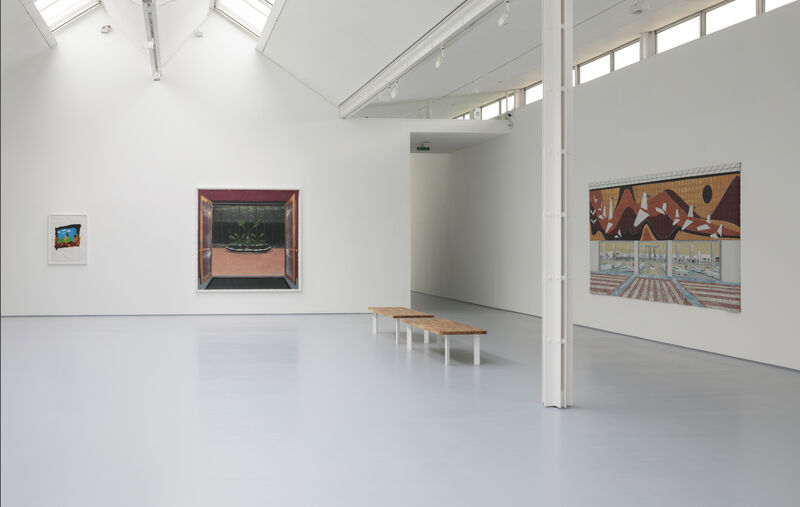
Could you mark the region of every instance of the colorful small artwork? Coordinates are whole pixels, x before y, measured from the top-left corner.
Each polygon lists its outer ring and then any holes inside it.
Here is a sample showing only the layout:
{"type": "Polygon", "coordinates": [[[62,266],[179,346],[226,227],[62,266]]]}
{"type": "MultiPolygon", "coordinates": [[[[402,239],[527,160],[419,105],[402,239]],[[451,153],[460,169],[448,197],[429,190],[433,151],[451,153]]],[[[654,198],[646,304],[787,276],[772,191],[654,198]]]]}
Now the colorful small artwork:
{"type": "Polygon", "coordinates": [[[261,190],[239,189],[199,189],[197,205],[198,222],[197,281],[197,291],[249,290],[299,290],[299,203],[300,191],[296,189],[287,190],[267,189],[261,190]]]}
{"type": "Polygon", "coordinates": [[[80,234],[81,224],[72,224],[67,226],[55,227],[55,243],[54,247],[57,249],[63,248],[76,247],[80,247],[80,234]]]}
{"type": "Polygon", "coordinates": [[[87,258],[87,215],[53,215],[48,216],[48,232],[49,236],[48,247],[48,263],[53,264],[87,264],[87,258]]]}
{"type": "Polygon", "coordinates": [[[590,293],[595,294],[720,309],[735,312],[741,312],[740,240],[741,236],[740,205],[740,186],[741,168],[739,163],[651,176],[590,184],[589,204],[591,259],[590,293]]]}

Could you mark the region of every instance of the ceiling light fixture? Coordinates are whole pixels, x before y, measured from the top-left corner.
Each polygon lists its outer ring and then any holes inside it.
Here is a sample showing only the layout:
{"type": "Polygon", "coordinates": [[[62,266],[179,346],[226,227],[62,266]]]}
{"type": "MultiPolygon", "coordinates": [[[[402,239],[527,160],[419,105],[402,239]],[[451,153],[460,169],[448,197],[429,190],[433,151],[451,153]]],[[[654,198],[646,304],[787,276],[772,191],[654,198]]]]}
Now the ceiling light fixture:
{"type": "Polygon", "coordinates": [[[440,68],[444,61],[445,57],[445,49],[443,45],[440,50],[440,54],[439,55],[435,61],[435,67],[436,69],[440,68]]]}
{"type": "Polygon", "coordinates": [[[391,99],[395,99],[397,97],[399,85],[398,87],[398,81],[395,80],[388,88],[389,94],[391,99]]]}
{"type": "Polygon", "coordinates": [[[502,27],[508,24],[509,23],[510,13],[510,0],[506,0],[505,3],[505,11],[500,17],[498,20],[498,27],[502,27]]]}
{"type": "Polygon", "coordinates": [[[630,9],[630,13],[634,15],[639,15],[645,12],[650,9],[650,4],[649,0],[633,0],[630,9]]]}

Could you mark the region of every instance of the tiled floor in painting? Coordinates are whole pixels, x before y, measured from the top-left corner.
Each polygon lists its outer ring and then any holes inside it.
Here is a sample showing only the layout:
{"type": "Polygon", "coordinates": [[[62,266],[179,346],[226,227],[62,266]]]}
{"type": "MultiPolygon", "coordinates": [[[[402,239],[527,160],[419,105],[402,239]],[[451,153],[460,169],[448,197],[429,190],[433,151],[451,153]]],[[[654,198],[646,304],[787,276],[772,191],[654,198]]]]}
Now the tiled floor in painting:
{"type": "Polygon", "coordinates": [[[558,506],[797,505],[800,498],[800,438],[800,373],[587,329],[576,330],[576,406],[565,411],[540,407],[540,321],[536,318],[414,294],[413,306],[488,329],[480,368],[471,366],[471,339],[456,340],[453,367],[445,368],[435,343],[425,348],[418,332],[412,352],[394,342],[393,323],[382,319],[379,335],[373,336],[368,315],[2,318],[2,506],[45,506],[508,506],[527,505],[558,506]]]}

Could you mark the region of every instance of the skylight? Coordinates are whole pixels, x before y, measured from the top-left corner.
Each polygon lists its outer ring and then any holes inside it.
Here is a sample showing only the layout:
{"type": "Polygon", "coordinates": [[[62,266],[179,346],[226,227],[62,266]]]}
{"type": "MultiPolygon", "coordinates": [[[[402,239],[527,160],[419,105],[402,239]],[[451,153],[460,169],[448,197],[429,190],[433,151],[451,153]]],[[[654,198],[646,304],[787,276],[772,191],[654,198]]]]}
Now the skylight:
{"type": "Polygon", "coordinates": [[[272,2],[265,0],[217,0],[216,5],[216,9],[233,21],[241,26],[256,36],[260,35],[268,17],[272,6],[272,2]]]}
{"type": "Polygon", "coordinates": [[[56,30],[78,16],[99,4],[99,0],[38,0],[33,3],[41,14],[48,27],[52,30],[56,30]]]}

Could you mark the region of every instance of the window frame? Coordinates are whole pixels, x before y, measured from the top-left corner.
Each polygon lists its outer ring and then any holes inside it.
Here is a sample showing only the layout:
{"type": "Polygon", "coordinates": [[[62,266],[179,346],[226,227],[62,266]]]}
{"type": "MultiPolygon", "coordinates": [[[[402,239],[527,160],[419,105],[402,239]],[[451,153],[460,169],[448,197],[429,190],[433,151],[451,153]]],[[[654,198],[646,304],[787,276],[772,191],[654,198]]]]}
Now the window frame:
{"type": "MultiPolygon", "coordinates": [[[[261,34],[252,31],[241,22],[219,8],[219,0],[214,0],[213,9],[215,12],[221,15],[249,35],[253,36],[258,39],[261,34]]],[[[270,9],[270,14],[274,6],[274,0],[256,0],[258,1],[262,1],[268,5],[270,9]]],[[[266,18],[269,19],[269,13],[266,18]]]]}
{"type": "Polygon", "coordinates": [[[654,56],[662,53],[658,47],[658,35],[663,32],[668,30],[695,18],[699,18],[699,36],[669,49],[672,49],[697,40],[705,36],[705,10],[700,10],[653,31],[655,35],[654,38],[654,56]]]}
{"type": "Polygon", "coordinates": [[[627,43],[621,45],[609,51],[609,53],[611,56],[611,72],[617,71],[615,59],[615,53],[619,51],[627,48],[636,44],[639,44],[639,60],[622,68],[627,67],[636,63],[640,63],[642,61],[641,48],[641,37],[636,37],[638,38],[632,40],[627,43]]]}
{"type": "MultiPolygon", "coordinates": [[[[42,19],[49,30],[53,33],[69,24],[76,19],[102,4],[100,0],[96,0],[90,5],[73,13],[65,20],[59,24],[52,26],[50,26],[44,18],[42,11],[35,4],[35,0],[31,0],[31,5],[37,10],[42,17],[42,19]]],[[[59,0],[57,0],[48,5],[48,7],[54,5],[59,0]]]]}

